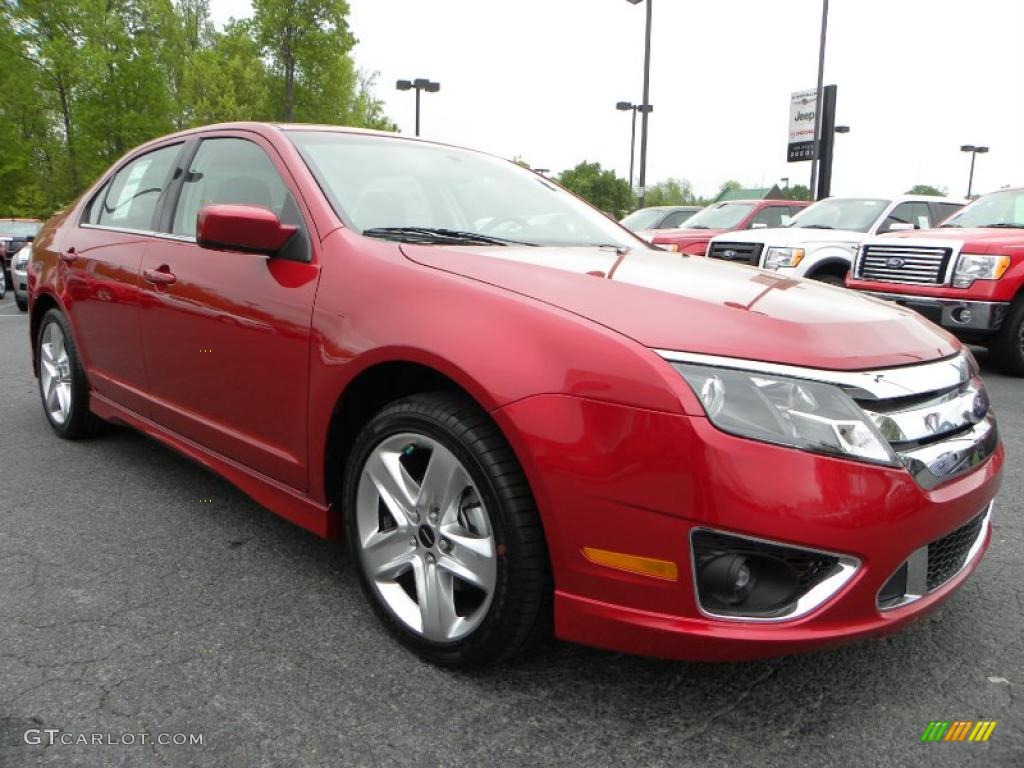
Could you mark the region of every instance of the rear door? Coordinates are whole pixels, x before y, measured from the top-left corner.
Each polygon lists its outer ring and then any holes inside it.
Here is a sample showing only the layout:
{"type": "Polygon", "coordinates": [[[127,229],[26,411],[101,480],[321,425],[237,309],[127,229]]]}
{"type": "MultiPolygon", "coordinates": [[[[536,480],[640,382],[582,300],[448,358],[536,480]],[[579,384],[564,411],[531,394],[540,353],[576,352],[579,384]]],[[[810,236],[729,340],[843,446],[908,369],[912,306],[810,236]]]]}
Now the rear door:
{"type": "Polygon", "coordinates": [[[176,197],[164,223],[170,237],[150,245],[143,258],[141,329],[153,419],[166,428],[296,489],[306,489],[308,379],[311,315],[319,275],[315,238],[289,173],[270,143],[252,133],[226,132],[203,137],[173,193],[176,197]],[[217,203],[255,204],[274,211],[283,222],[299,226],[300,247],[289,250],[293,259],[198,247],[195,240],[197,214],[204,205],[217,203]]]}
{"type": "Polygon", "coordinates": [[[139,323],[139,271],[145,249],[158,239],[156,222],[184,144],[178,142],[145,152],[127,161],[94,196],[85,209],[79,224],[61,243],[61,261],[65,272],[69,316],[93,391],[144,416],[149,416],[139,323]]]}

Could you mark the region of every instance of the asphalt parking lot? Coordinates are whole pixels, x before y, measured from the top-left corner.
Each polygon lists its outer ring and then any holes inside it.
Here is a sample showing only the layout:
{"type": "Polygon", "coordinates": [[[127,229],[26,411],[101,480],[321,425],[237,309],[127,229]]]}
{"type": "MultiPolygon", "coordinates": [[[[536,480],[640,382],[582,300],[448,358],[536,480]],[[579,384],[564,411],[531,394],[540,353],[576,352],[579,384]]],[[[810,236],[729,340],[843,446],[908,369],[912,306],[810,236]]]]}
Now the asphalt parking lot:
{"type": "Polygon", "coordinates": [[[1024,518],[1024,382],[985,373],[1009,455],[990,551],[974,577],[938,611],[897,636],[822,653],[755,663],[700,665],[635,658],[551,642],[528,658],[484,673],[451,673],[424,664],[395,644],[370,614],[343,552],[262,509],[227,483],[147,438],[121,428],[90,442],[68,443],[53,437],[40,408],[29,361],[26,315],[18,313],[9,294],[0,309],[0,766],[197,766],[670,765],[954,765],[1019,766],[1024,764],[1024,518]],[[28,728],[90,734],[202,734],[203,745],[13,745],[28,728]],[[929,720],[998,720],[988,743],[919,743],[929,720]]]}

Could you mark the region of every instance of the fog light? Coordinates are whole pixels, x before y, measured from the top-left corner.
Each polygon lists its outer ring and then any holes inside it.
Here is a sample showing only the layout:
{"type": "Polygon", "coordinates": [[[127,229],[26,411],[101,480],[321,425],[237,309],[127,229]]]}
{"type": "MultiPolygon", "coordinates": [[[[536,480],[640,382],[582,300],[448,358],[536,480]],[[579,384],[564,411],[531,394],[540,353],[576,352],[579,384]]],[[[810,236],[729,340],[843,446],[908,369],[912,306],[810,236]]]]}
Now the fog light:
{"type": "Polygon", "coordinates": [[[727,605],[734,606],[741,604],[748,596],[754,585],[754,579],[748,566],[746,557],[739,555],[721,555],[706,562],[701,568],[699,579],[701,587],[715,600],[727,605]]]}
{"type": "Polygon", "coordinates": [[[971,309],[967,308],[958,308],[953,313],[953,317],[955,321],[962,324],[966,324],[970,322],[972,317],[971,309]]]}

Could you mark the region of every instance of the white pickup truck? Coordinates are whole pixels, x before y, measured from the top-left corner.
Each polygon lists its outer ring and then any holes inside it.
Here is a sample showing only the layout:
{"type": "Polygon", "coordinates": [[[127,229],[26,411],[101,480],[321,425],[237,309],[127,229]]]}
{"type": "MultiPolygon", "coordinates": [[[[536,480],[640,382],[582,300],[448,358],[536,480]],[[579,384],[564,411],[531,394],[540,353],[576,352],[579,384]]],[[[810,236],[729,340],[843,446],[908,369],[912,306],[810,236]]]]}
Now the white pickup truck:
{"type": "Polygon", "coordinates": [[[870,198],[828,198],[806,208],[780,228],[747,230],[719,235],[709,242],[707,257],[757,266],[791,276],[806,277],[841,286],[863,240],[886,232],[933,228],[959,210],[967,202],[942,197],[907,195],[892,199],[870,198]]]}

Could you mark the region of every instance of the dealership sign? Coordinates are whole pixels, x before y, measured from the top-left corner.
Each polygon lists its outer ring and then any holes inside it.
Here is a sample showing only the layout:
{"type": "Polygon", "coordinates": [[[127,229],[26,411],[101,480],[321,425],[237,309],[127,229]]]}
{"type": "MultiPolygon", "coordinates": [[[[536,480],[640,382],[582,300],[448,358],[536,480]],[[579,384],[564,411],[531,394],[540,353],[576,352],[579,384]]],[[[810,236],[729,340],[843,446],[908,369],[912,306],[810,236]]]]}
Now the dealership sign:
{"type": "Polygon", "coordinates": [[[814,157],[814,128],[816,104],[816,90],[807,90],[806,91],[794,92],[791,97],[787,162],[810,160],[814,157]]]}

